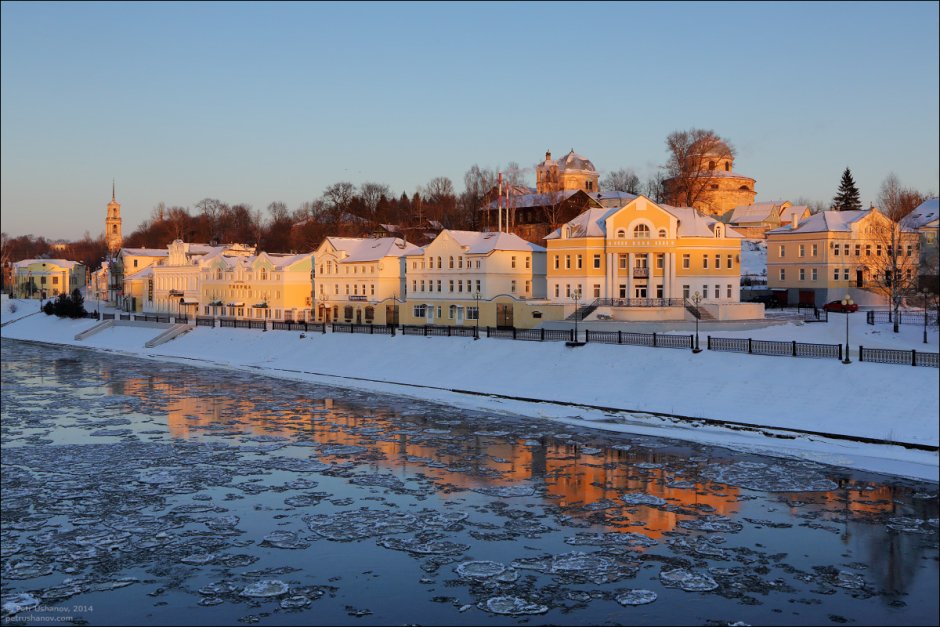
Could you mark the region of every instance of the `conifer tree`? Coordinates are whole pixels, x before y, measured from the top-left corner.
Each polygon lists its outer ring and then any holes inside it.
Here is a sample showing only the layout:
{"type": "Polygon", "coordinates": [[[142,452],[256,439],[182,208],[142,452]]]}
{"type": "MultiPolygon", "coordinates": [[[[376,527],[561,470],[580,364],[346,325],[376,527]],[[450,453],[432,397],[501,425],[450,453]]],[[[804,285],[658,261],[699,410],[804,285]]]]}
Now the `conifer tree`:
{"type": "Polygon", "coordinates": [[[843,173],[838,193],[833,200],[831,210],[842,211],[857,210],[861,209],[860,195],[848,166],[843,173]]]}

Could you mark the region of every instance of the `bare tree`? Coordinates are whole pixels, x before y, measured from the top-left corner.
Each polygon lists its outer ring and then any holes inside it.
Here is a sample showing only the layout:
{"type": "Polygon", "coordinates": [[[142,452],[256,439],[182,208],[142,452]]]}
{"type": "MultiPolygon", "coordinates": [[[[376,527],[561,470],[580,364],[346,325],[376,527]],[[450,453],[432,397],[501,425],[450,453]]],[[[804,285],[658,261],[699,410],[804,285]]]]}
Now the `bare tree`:
{"type": "Polygon", "coordinates": [[[918,285],[919,237],[916,231],[903,226],[903,219],[926,199],[915,190],[903,187],[895,174],[891,172],[882,183],[878,199],[880,210],[886,220],[880,220],[873,230],[873,239],[877,248],[876,252],[882,251],[884,255],[876,255],[871,274],[873,283],[885,294],[893,311],[893,332],[899,332],[899,324],[898,315],[900,307],[905,298],[916,293],[918,285]]]}
{"type": "Polygon", "coordinates": [[[289,216],[286,203],[279,201],[274,201],[268,204],[267,209],[270,215],[272,222],[279,222],[287,220],[289,216]]]}
{"type": "Polygon", "coordinates": [[[640,179],[632,169],[627,168],[609,172],[600,183],[601,189],[607,191],[615,191],[624,192],[636,195],[640,193],[640,179]]]}
{"type": "Polygon", "coordinates": [[[391,193],[389,186],[384,184],[371,182],[366,182],[360,185],[359,194],[368,213],[371,218],[375,219],[379,203],[384,198],[388,198],[391,193]]]}
{"type": "Polygon", "coordinates": [[[561,191],[542,193],[538,199],[538,202],[541,206],[544,217],[551,231],[561,226],[562,219],[566,214],[565,207],[567,200],[566,195],[561,191]]]}
{"type": "Polygon", "coordinates": [[[465,191],[461,194],[458,204],[461,226],[468,228],[479,228],[480,214],[487,194],[496,184],[496,173],[491,169],[482,169],[475,163],[464,175],[465,191]]]}
{"type": "Polygon", "coordinates": [[[718,165],[721,161],[733,158],[734,148],[711,130],[692,129],[688,131],[675,131],[666,138],[669,159],[665,167],[668,177],[664,184],[666,194],[664,201],[672,205],[693,207],[705,197],[704,193],[718,179],[719,173],[718,165]]]}
{"type": "Polygon", "coordinates": [[[664,202],[665,193],[664,188],[665,175],[662,171],[658,171],[647,179],[644,185],[644,192],[647,197],[658,203],[664,202]]]}

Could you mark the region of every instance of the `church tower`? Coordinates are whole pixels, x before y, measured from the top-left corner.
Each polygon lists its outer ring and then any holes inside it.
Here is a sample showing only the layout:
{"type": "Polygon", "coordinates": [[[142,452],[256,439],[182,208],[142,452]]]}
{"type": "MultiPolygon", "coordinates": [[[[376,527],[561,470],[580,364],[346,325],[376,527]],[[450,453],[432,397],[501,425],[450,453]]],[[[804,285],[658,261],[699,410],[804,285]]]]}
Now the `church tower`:
{"type": "Polygon", "coordinates": [[[114,254],[118,252],[122,246],[122,231],[120,211],[121,205],[116,201],[114,183],[113,181],[112,186],[112,200],[107,206],[105,237],[109,253],[114,254]]]}

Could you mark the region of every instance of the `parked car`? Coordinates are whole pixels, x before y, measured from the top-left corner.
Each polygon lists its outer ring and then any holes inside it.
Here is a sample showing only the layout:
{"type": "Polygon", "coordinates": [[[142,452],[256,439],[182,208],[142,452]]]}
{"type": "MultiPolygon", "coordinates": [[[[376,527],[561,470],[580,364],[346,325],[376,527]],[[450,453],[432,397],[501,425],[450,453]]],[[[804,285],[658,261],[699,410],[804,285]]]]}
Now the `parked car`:
{"type": "Polygon", "coordinates": [[[778,307],[779,303],[774,294],[766,294],[762,295],[756,296],[746,302],[763,303],[766,308],[771,308],[778,307]]]}
{"type": "Polygon", "coordinates": [[[856,302],[848,305],[843,305],[839,299],[828,303],[823,306],[823,308],[826,312],[849,313],[857,312],[859,308],[856,302]]]}

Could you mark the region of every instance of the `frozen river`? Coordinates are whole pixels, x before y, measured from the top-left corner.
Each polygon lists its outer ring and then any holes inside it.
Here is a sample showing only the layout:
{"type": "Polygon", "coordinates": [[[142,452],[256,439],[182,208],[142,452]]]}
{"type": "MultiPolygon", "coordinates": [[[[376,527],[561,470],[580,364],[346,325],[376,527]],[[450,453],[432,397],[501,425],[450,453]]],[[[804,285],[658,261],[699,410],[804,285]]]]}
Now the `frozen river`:
{"type": "Polygon", "coordinates": [[[3,341],[2,352],[2,586],[4,623],[54,624],[66,617],[89,624],[730,624],[936,624],[938,620],[938,486],[648,437],[592,432],[524,418],[481,413],[228,371],[205,370],[108,354],[3,341]]]}

